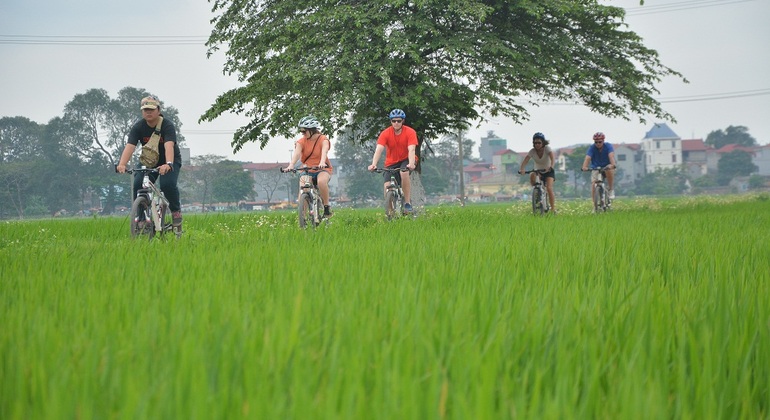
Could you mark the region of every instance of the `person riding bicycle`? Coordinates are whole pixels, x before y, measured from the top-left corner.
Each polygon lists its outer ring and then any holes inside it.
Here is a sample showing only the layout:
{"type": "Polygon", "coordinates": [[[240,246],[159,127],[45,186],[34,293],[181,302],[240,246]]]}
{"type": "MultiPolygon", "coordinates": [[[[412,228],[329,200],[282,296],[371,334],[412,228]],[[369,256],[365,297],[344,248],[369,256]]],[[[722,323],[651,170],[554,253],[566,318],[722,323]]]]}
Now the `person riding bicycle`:
{"type": "MultiPolygon", "coordinates": [[[[613,146],[609,143],[605,142],[605,136],[603,132],[598,132],[593,135],[594,144],[588,148],[582,167],[583,172],[589,170],[589,163],[592,168],[602,168],[611,165],[611,168],[605,171],[606,177],[608,184],[609,199],[615,199],[614,184],[614,170],[616,167],[616,161],[613,146]]],[[[592,171],[591,179],[592,183],[599,180],[600,175],[598,171],[592,171]]],[[[594,193],[592,187],[592,199],[594,193]]]]}
{"type": "MultiPolygon", "coordinates": [[[[545,170],[546,172],[542,175],[545,180],[546,189],[550,206],[554,214],[556,213],[555,202],[555,196],[553,186],[555,179],[555,173],[554,169],[555,161],[553,150],[549,147],[549,143],[542,132],[536,132],[533,136],[533,147],[528,153],[520,165],[519,174],[524,174],[526,166],[530,159],[534,160],[534,170],[545,170]]],[[[533,187],[536,182],[536,177],[541,175],[534,172],[530,174],[530,182],[533,187]]]]}
{"type": "MultiPolygon", "coordinates": [[[[169,202],[174,230],[179,234],[182,229],[182,219],[180,195],[178,187],[178,179],[182,163],[181,151],[177,143],[176,129],[170,118],[163,118],[160,130],[160,139],[158,145],[159,158],[156,167],[159,173],[150,173],[150,179],[153,183],[161,174],[159,183],[160,188],[169,202]]],[[[158,98],[152,95],[141,99],[140,106],[142,114],[142,120],[137,121],[130,130],[125,148],[122,153],[116,169],[119,173],[125,173],[127,164],[140,141],[143,146],[148,143],[162,115],[160,111],[161,104],[158,98]]],[[[137,197],[138,190],[142,188],[142,182],[144,174],[138,172],[134,174],[133,189],[133,200],[137,197]]]]}
{"type": "MultiPolygon", "coordinates": [[[[383,130],[378,137],[377,144],[371,163],[368,167],[369,172],[375,169],[383,151],[385,151],[385,168],[390,169],[401,169],[406,168],[410,170],[416,169],[416,157],[415,153],[418,142],[416,131],[403,123],[407,115],[400,109],[393,109],[389,114],[391,126],[383,130]]],[[[403,190],[404,196],[404,213],[412,213],[411,196],[411,181],[408,175],[402,177],[400,172],[391,173],[383,172],[384,182],[384,193],[387,193],[387,188],[389,184],[391,175],[395,175],[403,190]]]]}
{"type": "MultiPolygon", "coordinates": [[[[298,126],[301,136],[295,143],[295,146],[290,163],[284,170],[287,171],[293,169],[298,161],[307,167],[319,167],[322,169],[309,171],[309,175],[312,177],[313,181],[318,187],[324,207],[324,217],[331,217],[333,214],[330,209],[329,199],[330,195],[329,188],[329,182],[333,172],[333,168],[328,157],[328,153],[331,147],[329,138],[320,131],[320,122],[311,114],[300,119],[298,126]]],[[[302,186],[305,181],[304,177],[300,177],[299,185],[302,186]]]]}

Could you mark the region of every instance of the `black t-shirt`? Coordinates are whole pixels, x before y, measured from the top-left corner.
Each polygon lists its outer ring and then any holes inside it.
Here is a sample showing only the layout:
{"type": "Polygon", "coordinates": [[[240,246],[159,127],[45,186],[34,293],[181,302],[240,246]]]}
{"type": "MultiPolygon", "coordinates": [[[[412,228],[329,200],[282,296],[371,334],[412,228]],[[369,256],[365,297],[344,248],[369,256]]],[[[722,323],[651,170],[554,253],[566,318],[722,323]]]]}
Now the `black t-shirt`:
{"type": "MultiPolygon", "coordinates": [[[[182,164],[181,152],[176,139],[176,130],[174,124],[168,119],[164,118],[161,127],[161,137],[159,143],[159,155],[158,166],[164,165],[169,160],[165,156],[165,141],[174,141],[174,157],[173,162],[181,166],[182,164]]],[[[140,141],[142,145],[147,143],[154,131],[154,128],[149,126],[144,119],[140,119],[131,128],[127,142],[136,146],[140,141]]]]}

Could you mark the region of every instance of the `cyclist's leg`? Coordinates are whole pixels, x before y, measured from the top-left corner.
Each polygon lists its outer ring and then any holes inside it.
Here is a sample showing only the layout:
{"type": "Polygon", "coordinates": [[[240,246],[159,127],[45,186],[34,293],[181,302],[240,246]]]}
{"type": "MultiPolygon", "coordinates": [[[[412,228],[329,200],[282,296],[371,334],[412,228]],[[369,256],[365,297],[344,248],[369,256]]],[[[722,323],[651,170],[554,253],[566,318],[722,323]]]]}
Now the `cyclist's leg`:
{"type": "MultiPolygon", "coordinates": [[[[403,191],[404,197],[404,203],[411,203],[411,180],[408,172],[398,172],[397,175],[398,178],[403,191]]],[[[408,160],[404,160],[398,163],[400,164],[394,166],[402,169],[406,168],[408,164],[408,160]]]]}
{"type": "Polygon", "coordinates": [[[172,171],[168,172],[160,177],[159,186],[166,198],[169,202],[169,206],[172,212],[176,212],[181,210],[180,196],[178,186],[178,181],[179,173],[176,168],[172,171]]]}
{"type": "Polygon", "coordinates": [[[329,183],[331,176],[328,172],[324,171],[320,171],[317,176],[317,185],[323,202],[325,206],[329,206],[329,183]]]}
{"type": "Polygon", "coordinates": [[[536,183],[536,178],[537,174],[535,172],[531,172],[533,173],[530,173],[530,182],[531,186],[534,186],[536,183]]]}
{"type": "Polygon", "coordinates": [[[614,195],[614,173],[615,171],[611,169],[605,171],[608,189],[608,194],[610,194],[614,195]]]}
{"type": "Polygon", "coordinates": [[[596,196],[595,198],[596,182],[601,180],[601,176],[598,170],[592,170],[591,173],[591,186],[592,198],[592,202],[596,202],[597,198],[596,196]]]}
{"type": "Polygon", "coordinates": [[[138,191],[142,188],[142,186],[143,174],[136,172],[138,173],[134,173],[133,185],[133,189],[132,204],[135,199],[136,199],[138,191]]]}
{"type": "Polygon", "coordinates": [[[551,210],[554,211],[556,210],[555,205],[555,196],[553,187],[554,185],[554,177],[547,177],[545,178],[546,182],[546,188],[549,202],[551,210]]]}
{"type": "Polygon", "coordinates": [[[182,220],[180,196],[178,186],[178,180],[180,168],[174,165],[174,169],[161,176],[159,180],[160,188],[166,198],[169,202],[169,208],[171,212],[173,221],[173,225],[176,229],[177,233],[181,233],[182,220]]]}

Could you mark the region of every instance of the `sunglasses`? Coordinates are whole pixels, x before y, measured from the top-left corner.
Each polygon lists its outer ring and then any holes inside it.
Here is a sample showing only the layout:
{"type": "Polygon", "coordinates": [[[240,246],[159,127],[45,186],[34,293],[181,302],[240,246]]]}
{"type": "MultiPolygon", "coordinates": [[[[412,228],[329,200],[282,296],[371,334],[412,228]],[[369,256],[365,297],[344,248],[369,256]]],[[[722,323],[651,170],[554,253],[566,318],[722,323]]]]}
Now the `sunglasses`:
{"type": "Polygon", "coordinates": [[[403,123],[403,119],[392,119],[391,122],[394,123],[403,123]]]}
{"type": "Polygon", "coordinates": [[[542,144],[542,142],[533,142],[533,146],[534,145],[542,144]]]}
{"type": "Polygon", "coordinates": [[[596,140],[593,142],[597,143],[601,143],[604,141],[602,140],[596,140]]]}
{"type": "Polygon", "coordinates": [[[298,131],[302,134],[304,134],[309,130],[302,129],[298,131]]]}

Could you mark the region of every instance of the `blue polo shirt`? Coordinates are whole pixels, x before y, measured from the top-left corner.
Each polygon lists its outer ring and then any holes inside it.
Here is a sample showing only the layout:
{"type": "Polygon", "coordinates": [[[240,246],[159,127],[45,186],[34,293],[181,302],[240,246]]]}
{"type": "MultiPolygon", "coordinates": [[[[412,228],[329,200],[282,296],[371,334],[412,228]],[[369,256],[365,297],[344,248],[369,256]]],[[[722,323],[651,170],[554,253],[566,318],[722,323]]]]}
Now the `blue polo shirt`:
{"type": "Polygon", "coordinates": [[[589,147],[586,154],[587,156],[591,157],[591,163],[592,167],[602,167],[606,166],[610,164],[609,153],[615,152],[613,146],[605,141],[603,146],[601,150],[594,144],[589,147]]]}

